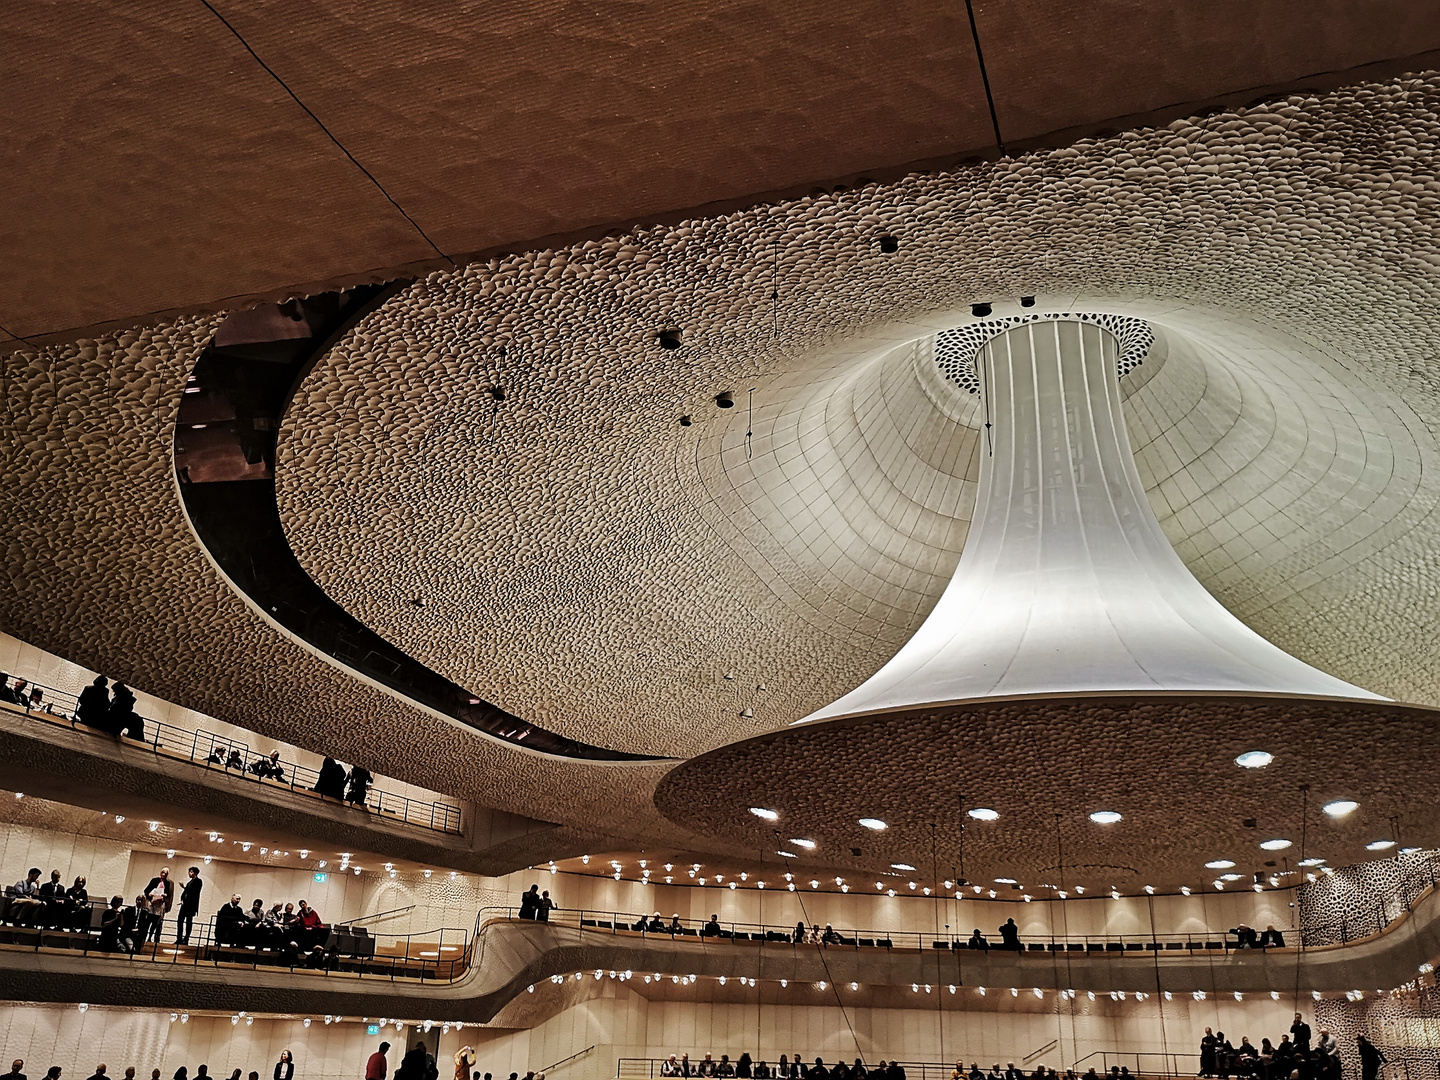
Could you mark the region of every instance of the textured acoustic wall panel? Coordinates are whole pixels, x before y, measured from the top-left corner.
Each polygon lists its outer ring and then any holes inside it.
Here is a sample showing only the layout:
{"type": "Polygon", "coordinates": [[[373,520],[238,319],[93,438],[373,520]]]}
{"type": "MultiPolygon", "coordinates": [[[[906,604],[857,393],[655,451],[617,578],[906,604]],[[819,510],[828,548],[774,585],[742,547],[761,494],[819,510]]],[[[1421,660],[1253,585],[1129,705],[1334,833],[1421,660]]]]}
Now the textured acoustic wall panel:
{"type": "MultiPolygon", "coordinates": [[[[1128,375],[1127,419],[1150,503],[1192,573],[1253,628],[1304,661],[1379,694],[1438,702],[1433,426],[1440,420],[1437,211],[1440,207],[1440,79],[1424,76],[1361,86],[937,174],[484,263],[418,282],[360,325],[305,382],[282,432],[278,482],[287,531],[301,561],[345,607],[417,657],[500,704],[585,740],[684,755],[786,723],[869,677],[924,618],[960,553],[976,475],[975,397],[953,405],[897,349],[969,320],[970,303],[993,300],[999,318],[1022,313],[1008,298],[1037,294],[1037,312],[1083,309],[1147,319],[1167,352],[1128,375]],[[660,349],[657,331],[681,328],[682,348],[660,349]],[[883,232],[901,239],[893,256],[874,243],[883,232]]],[[[234,597],[198,552],[179,512],[165,451],[184,372],[215,321],[188,321],[7,360],[4,422],[14,475],[0,529],[11,574],[0,607],[7,631],[179,702],[344,758],[374,753],[386,773],[519,812],[678,842],[648,804],[658,770],[566,767],[497,748],[332,672],[234,597]]]]}

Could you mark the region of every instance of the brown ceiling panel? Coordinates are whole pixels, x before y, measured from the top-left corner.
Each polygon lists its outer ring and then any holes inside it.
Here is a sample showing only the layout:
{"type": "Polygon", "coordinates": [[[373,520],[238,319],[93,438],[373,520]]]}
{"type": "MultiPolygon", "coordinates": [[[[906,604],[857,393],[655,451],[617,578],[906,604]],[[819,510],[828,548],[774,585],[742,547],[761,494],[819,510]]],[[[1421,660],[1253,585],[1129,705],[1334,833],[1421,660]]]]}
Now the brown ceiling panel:
{"type": "Polygon", "coordinates": [[[202,4],[98,0],[93,3],[10,4],[0,9],[0,89],[6,132],[0,177],[0,322],[12,334],[28,336],[193,305],[433,256],[417,233],[202,4]]]}
{"type": "Polygon", "coordinates": [[[385,6],[346,0],[225,0],[216,6],[447,253],[460,253],[748,196],[993,145],[993,134],[964,7],[918,0],[801,0],[785,4],[740,0],[645,3],[514,0],[463,4],[432,0],[385,6]]]}
{"type": "Polygon", "coordinates": [[[1199,102],[1248,89],[1290,85],[1310,77],[1440,49],[1440,18],[1433,3],[1402,0],[1218,0],[1204,3],[1158,3],[1153,0],[973,0],[977,26],[1003,139],[1016,143],[1052,132],[1199,102]]]}

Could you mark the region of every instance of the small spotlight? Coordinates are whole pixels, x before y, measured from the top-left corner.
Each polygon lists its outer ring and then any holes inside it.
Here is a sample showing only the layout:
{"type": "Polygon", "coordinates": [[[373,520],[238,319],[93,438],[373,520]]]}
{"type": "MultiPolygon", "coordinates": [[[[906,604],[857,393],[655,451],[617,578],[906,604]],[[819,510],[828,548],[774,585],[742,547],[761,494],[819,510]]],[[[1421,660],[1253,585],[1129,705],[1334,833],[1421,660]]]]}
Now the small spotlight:
{"type": "Polygon", "coordinates": [[[1020,306],[1023,308],[1030,308],[1035,306],[1036,302],[1035,296],[1034,295],[1020,297],[1020,306]]]}
{"type": "Polygon", "coordinates": [[[682,345],[682,332],[678,329],[667,329],[659,332],[656,339],[658,344],[663,348],[669,350],[679,349],[682,345]]]}
{"type": "Polygon", "coordinates": [[[878,242],[881,251],[888,254],[895,253],[899,247],[899,241],[897,237],[888,234],[880,237],[878,242]]]}
{"type": "Polygon", "coordinates": [[[973,317],[982,319],[989,317],[992,313],[993,308],[990,303],[979,303],[971,305],[971,310],[973,317]]]}
{"type": "Polygon", "coordinates": [[[715,401],[717,406],[722,409],[728,409],[734,407],[734,401],[731,391],[724,391],[715,396],[715,401]]]}
{"type": "Polygon", "coordinates": [[[690,415],[686,414],[681,416],[679,419],[680,426],[685,427],[691,426],[693,421],[690,415]]]}

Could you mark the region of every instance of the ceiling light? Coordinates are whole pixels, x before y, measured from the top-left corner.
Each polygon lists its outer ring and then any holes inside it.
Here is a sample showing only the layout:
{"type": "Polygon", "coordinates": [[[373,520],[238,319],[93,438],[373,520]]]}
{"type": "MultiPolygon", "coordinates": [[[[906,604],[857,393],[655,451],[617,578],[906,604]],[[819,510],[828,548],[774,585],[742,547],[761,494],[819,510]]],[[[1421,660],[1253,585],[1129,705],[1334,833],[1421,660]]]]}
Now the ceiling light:
{"type": "Polygon", "coordinates": [[[1119,813],[1111,810],[1102,810],[1094,812],[1089,815],[1090,820],[1099,824],[1112,824],[1121,821],[1123,816],[1119,813]]]}
{"type": "Polygon", "coordinates": [[[1386,850],[1395,846],[1395,842],[1391,840],[1385,840],[1383,839],[1374,841],[1366,845],[1366,849],[1373,851],[1386,850]]]}
{"type": "Polygon", "coordinates": [[[752,814],[766,821],[774,821],[778,820],[779,814],[775,810],[758,807],[750,807],[749,810],[752,814]]]}
{"type": "Polygon", "coordinates": [[[913,871],[917,868],[907,863],[895,863],[890,864],[892,869],[904,871],[913,871]]]}
{"type": "Polygon", "coordinates": [[[1242,875],[1234,873],[1228,873],[1221,876],[1220,881],[1235,881],[1241,879],[1242,875]]]}
{"type": "Polygon", "coordinates": [[[884,830],[888,827],[886,822],[877,818],[868,817],[859,819],[858,823],[864,827],[873,831],[880,831],[884,830]]]}
{"type": "Polygon", "coordinates": [[[992,821],[997,820],[999,816],[998,812],[991,808],[977,807],[968,811],[968,816],[977,820],[986,821],[992,821]]]}
{"type": "Polygon", "coordinates": [[[791,858],[797,858],[798,856],[794,853],[782,850],[781,850],[776,853],[782,857],[791,858]]]}
{"type": "Polygon", "coordinates": [[[794,845],[801,847],[807,850],[812,850],[816,847],[816,843],[812,840],[806,839],[792,838],[789,842],[794,845]]]}
{"type": "Polygon", "coordinates": [[[1322,808],[1325,814],[1333,818],[1339,818],[1349,814],[1358,808],[1358,802],[1346,799],[1339,799],[1326,804],[1322,808]]]}
{"type": "Polygon", "coordinates": [[[1206,863],[1205,867],[1209,869],[1228,869],[1235,866],[1234,861],[1226,859],[1217,859],[1206,863]]]}
{"type": "Polygon", "coordinates": [[[1012,885],[1017,884],[1017,880],[1008,877],[999,878],[993,879],[995,883],[1000,884],[1012,885]]]}
{"type": "Polygon", "coordinates": [[[1267,752],[1259,750],[1251,750],[1238,755],[1234,760],[1236,764],[1244,768],[1255,769],[1265,767],[1273,761],[1273,755],[1267,752]]]}
{"type": "Polygon", "coordinates": [[[1292,846],[1292,842],[1287,839],[1276,838],[1264,841],[1259,844],[1260,848],[1267,851],[1274,851],[1285,850],[1292,846]]]}
{"type": "Polygon", "coordinates": [[[1310,867],[1322,865],[1325,861],[1323,858],[1316,857],[1312,857],[1300,861],[1298,865],[1302,867],[1310,867]]]}

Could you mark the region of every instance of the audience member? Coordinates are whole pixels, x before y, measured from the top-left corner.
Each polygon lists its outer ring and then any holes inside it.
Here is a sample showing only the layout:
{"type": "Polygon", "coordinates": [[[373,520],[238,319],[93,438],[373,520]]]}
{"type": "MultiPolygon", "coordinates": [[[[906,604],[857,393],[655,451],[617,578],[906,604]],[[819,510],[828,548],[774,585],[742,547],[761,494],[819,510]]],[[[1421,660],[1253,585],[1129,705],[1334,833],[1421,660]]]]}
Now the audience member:
{"type": "Polygon", "coordinates": [[[12,921],[19,925],[37,925],[43,915],[45,904],[41,898],[39,880],[42,871],[37,867],[31,867],[26,878],[16,882],[11,899],[12,921]]]}
{"type": "Polygon", "coordinates": [[[353,765],[347,778],[346,801],[363,807],[368,796],[368,789],[373,780],[373,776],[369,771],[358,765],[353,765]]]}
{"type": "Polygon", "coordinates": [[[1309,1053],[1312,1035],[1310,1026],[1304,1022],[1301,1013],[1296,1012],[1290,1031],[1295,1051],[1309,1053]]]}
{"type": "Polygon", "coordinates": [[[201,894],[204,884],[198,867],[192,866],[187,870],[187,880],[181,891],[181,897],[176,926],[177,930],[176,945],[187,945],[192,931],[194,917],[198,913],[201,894]]]}
{"type": "Polygon", "coordinates": [[[536,920],[540,902],[539,885],[533,883],[529,890],[522,894],[519,910],[519,918],[529,920],[536,920]]]}
{"type": "Polygon", "coordinates": [[[8,673],[0,672],[0,702],[11,704],[19,704],[19,700],[18,695],[14,689],[10,687],[8,673]]]}
{"type": "Polygon", "coordinates": [[[998,928],[1002,941],[1000,948],[1019,952],[1021,945],[1018,934],[1018,927],[1013,918],[1010,918],[998,928]]]}
{"type": "Polygon", "coordinates": [[[83,689],[78,698],[75,716],[77,722],[103,732],[115,734],[110,727],[110,695],[105,676],[97,676],[92,683],[83,689]]]}
{"type": "MultiPolygon", "coordinates": [[[[4,1080],[28,1080],[23,1070],[24,1063],[23,1059],[15,1059],[12,1063],[12,1068],[10,1072],[4,1076],[4,1080]]],[[[3,678],[9,678],[0,673],[0,682],[3,682],[3,678]]]]}
{"type": "Polygon", "coordinates": [[[250,765],[249,770],[261,779],[273,779],[283,783],[285,778],[284,769],[279,762],[279,750],[275,749],[268,757],[257,758],[255,762],[250,765]]]}
{"type": "Polygon", "coordinates": [[[122,896],[114,896],[102,916],[100,937],[98,946],[100,950],[109,952],[120,951],[122,947],[120,940],[125,917],[122,896]]]}
{"type": "Polygon", "coordinates": [[[146,924],[146,936],[142,936],[142,945],[150,936],[159,945],[164,916],[172,909],[174,897],[174,883],[169,876],[169,868],[165,867],[147,884],[144,895],[148,906],[149,919],[146,924]]]}
{"type": "Polygon", "coordinates": [[[248,922],[245,912],[241,905],[241,898],[239,894],[233,894],[229,902],[220,909],[215,918],[215,940],[218,945],[234,946],[242,944],[248,922]]]}
{"type": "Polygon", "coordinates": [[[331,757],[325,756],[315,784],[312,790],[324,797],[334,798],[338,801],[343,800],[345,792],[346,774],[344,767],[331,757]]]}
{"type": "Polygon", "coordinates": [[[1361,1064],[1362,1080],[1376,1080],[1380,1067],[1387,1062],[1385,1057],[1365,1036],[1361,1035],[1357,1037],[1357,1045],[1361,1064]]]}
{"type": "Polygon", "coordinates": [[[979,928],[974,928],[971,938],[967,942],[967,948],[972,949],[988,950],[989,946],[987,941],[979,928]]]}
{"type": "MultiPolygon", "coordinates": [[[[389,1042],[381,1042],[376,1050],[367,1061],[364,1080],[387,1080],[388,1074],[388,1063],[386,1055],[391,1045],[389,1042]]],[[[238,896],[234,899],[238,902],[238,896]]]]}
{"type": "Polygon", "coordinates": [[[108,713],[107,731],[117,737],[123,734],[130,734],[140,722],[134,711],[136,701],[135,694],[123,683],[117,681],[114,685],[108,713]]]}
{"type": "MultiPolygon", "coordinates": [[[[557,905],[551,898],[548,890],[544,890],[537,904],[535,917],[539,921],[548,922],[550,912],[555,909],[557,905]]],[[[654,916],[658,921],[659,915],[657,911],[654,916]]]]}

